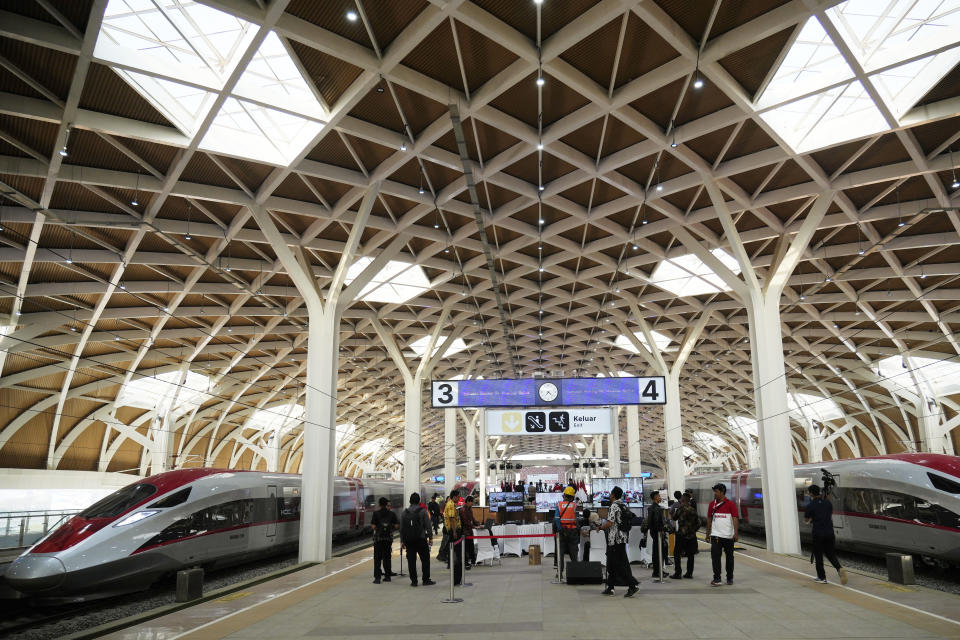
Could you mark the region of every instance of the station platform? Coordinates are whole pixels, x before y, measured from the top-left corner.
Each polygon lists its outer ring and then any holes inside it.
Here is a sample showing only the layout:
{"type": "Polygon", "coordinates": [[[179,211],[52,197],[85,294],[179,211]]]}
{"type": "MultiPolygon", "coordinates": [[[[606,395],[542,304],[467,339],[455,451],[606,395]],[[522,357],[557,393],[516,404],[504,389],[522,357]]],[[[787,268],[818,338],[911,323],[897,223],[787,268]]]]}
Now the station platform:
{"type": "MultiPolygon", "coordinates": [[[[634,637],[663,639],[694,638],[703,639],[960,638],[960,597],[916,586],[893,585],[880,579],[851,572],[848,586],[814,584],[810,564],[801,558],[777,556],[753,548],[737,553],[735,585],[711,588],[709,555],[702,544],[693,580],[652,582],[649,570],[633,564],[634,575],[642,581],[639,594],[629,600],[622,597],[627,589],[618,586],[616,597],[602,596],[600,585],[576,586],[555,584],[551,557],[538,566],[530,566],[527,558],[503,558],[501,566],[477,567],[465,574],[473,586],[456,589],[463,603],[442,603],[449,594],[449,572],[436,560],[431,566],[435,586],[412,588],[407,577],[396,576],[391,583],[372,584],[372,552],[358,552],[103,637],[113,640],[248,640],[334,638],[365,639],[382,638],[537,639],[634,637]]],[[[394,555],[394,572],[400,557],[394,555]]]]}

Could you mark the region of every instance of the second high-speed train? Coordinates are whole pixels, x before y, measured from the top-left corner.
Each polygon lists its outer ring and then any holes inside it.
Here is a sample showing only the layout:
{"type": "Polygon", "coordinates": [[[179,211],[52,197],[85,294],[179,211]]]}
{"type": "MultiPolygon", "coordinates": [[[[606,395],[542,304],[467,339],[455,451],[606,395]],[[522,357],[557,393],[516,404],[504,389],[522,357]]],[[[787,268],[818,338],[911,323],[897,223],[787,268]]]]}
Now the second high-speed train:
{"type": "MultiPolygon", "coordinates": [[[[165,472],[134,482],[95,503],[46,536],[9,565],[3,579],[17,591],[47,598],[80,599],[144,589],[163,576],[191,566],[220,567],[297,548],[299,538],[301,482],[300,475],[201,468],[165,472]]],[[[388,498],[397,512],[406,506],[402,482],[337,478],[334,485],[333,516],[334,539],[368,531],[380,496],[388,498]]],[[[424,502],[444,487],[430,484],[421,488],[424,502]]]]}
{"type": "MultiPolygon", "coordinates": [[[[937,454],[897,454],[883,456],[798,465],[794,467],[795,497],[800,517],[800,531],[802,539],[810,539],[810,525],[803,524],[802,513],[808,500],[807,489],[811,484],[824,485],[824,477],[836,483],[830,490],[837,546],[863,554],[881,555],[888,552],[908,553],[928,563],[943,566],[960,566],[960,457],[937,454]]],[[[694,489],[699,514],[704,518],[713,495],[711,489],[719,481],[727,486],[727,496],[738,504],[741,526],[745,531],[764,532],[764,501],[760,469],[747,470],[685,477],[686,488],[694,489]]],[[[652,483],[644,488],[660,489],[652,483]]]]}

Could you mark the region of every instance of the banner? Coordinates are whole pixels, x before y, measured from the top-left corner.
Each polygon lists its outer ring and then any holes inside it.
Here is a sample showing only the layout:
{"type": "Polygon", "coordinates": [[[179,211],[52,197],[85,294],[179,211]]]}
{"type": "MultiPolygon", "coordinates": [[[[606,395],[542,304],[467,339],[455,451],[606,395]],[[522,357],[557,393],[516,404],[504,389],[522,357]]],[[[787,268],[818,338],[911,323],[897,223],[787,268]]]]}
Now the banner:
{"type": "Polygon", "coordinates": [[[554,409],[528,410],[486,410],[487,435],[492,436],[518,435],[569,434],[578,435],[611,433],[611,408],[595,409],[558,408],[554,409]]]}

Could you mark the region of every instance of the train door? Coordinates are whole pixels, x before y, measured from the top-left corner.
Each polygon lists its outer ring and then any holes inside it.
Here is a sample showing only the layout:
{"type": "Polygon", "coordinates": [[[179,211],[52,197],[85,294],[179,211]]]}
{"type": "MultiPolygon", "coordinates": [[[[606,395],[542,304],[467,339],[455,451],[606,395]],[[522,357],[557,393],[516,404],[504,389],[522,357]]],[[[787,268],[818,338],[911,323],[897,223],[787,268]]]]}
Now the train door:
{"type": "Polygon", "coordinates": [[[740,516],[740,520],[741,524],[750,524],[750,508],[749,510],[750,500],[748,481],[749,471],[741,471],[735,476],[735,480],[738,512],[740,516]]]}
{"type": "Polygon", "coordinates": [[[265,535],[269,538],[276,536],[278,515],[278,493],[276,485],[267,485],[267,493],[266,512],[264,516],[267,523],[265,529],[265,535]]]}

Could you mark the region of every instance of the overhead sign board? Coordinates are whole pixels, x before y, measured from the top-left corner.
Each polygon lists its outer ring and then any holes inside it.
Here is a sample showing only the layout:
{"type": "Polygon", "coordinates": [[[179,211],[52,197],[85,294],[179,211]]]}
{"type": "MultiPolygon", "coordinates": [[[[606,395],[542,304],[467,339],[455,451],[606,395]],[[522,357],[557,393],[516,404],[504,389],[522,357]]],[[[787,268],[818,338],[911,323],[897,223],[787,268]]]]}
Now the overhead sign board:
{"type": "Polygon", "coordinates": [[[474,407],[592,406],[625,405],[662,405],[666,403],[664,376],[646,377],[574,378],[550,379],[501,379],[432,381],[432,408],[474,407]]]}
{"type": "Polygon", "coordinates": [[[599,434],[610,434],[612,413],[609,408],[597,409],[585,409],[557,407],[553,409],[547,408],[532,410],[492,410],[486,412],[487,435],[492,436],[521,435],[558,435],[571,434],[576,435],[599,434]]]}

